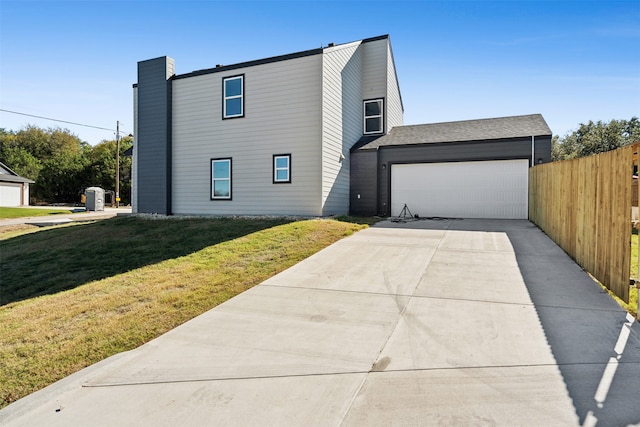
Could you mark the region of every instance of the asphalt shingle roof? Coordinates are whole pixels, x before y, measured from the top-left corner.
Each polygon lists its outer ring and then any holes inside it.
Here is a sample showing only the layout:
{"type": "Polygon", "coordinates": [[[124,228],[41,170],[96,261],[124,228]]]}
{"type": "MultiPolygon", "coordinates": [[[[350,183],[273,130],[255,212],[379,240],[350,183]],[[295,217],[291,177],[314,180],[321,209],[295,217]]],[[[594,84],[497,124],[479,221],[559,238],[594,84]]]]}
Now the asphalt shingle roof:
{"type": "Polygon", "coordinates": [[[4,164],[0,162],[0,182],[5,182],[28,183],[35,183],[35,181],[20,176],[4,164]]]}
{"type": "Polygon", "coordinates": [[[388,134],[377,138],[365,137],[356,144],[355,149],[374,149],[385,146],[441,143],[465,141],[476,141],[537,136],[552,136],[551,131],[541,114],[528,115],[494,118],[418,125],[411,125],[394,127],[388,134]]]}

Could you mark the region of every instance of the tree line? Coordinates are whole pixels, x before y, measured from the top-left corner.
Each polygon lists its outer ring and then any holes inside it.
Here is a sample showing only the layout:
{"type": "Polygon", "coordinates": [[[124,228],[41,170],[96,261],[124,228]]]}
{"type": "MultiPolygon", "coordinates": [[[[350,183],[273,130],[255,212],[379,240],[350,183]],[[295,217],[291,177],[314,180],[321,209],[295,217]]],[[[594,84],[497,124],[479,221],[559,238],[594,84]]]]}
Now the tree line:
{"type": "MultiPolygon", "coordinates": [[[[19,131],[10,131],[0,128],[0,161],[21,176],[36,181],[30,187],[31,202],[44,203],[79,203],[86,187],[96,186],[109,190],[115,190],[116,152],[116,140],[105,140],[94,146],[83,141],[66,129],[56,128],[43,129],[32,125],[28,125],[19,131]]],[[[131,196],[131,158],[123,155],[132,146],[133,140],[130,136],[120,139],[120,190],[121,204],[130,204],[131,196]]]]}
{"type": "Polygon", "coordinates": [[[640,120],[635,116],[628,120],[611,120],[608,122],[597,121],[597,122],[580,123],[578,129],[562,137],[554,136],[552,140],[552,161],[572,159],[582,157],[609,151],[636,142],[640,142],[640,120]]]}
{"type": "MultiPolygon", "coordinates": [[[[91,146],[66,129],[56,128],[42,129],[31,124],[18,131],[10,131],[0,128],[0,161],[20,175],[35,181],[30,188],[31,201],[50,203],[79,203],[86,187],[96,186],[115,191],[116,148],[116,140],[105,140],[95,146],[91,146]]],[[[629,120],[616,120],[581,123],[577,129],[562,137],[554,136],[552,142],[552,161],[582,157],[607,151],[640,141],[640,119],[633,117],[629,120]]],[[[120,139],[120,195],[122,204],[131,204],[131,158],[123,155],[133,144],[133,140],[130,136],[120,139]]]]}

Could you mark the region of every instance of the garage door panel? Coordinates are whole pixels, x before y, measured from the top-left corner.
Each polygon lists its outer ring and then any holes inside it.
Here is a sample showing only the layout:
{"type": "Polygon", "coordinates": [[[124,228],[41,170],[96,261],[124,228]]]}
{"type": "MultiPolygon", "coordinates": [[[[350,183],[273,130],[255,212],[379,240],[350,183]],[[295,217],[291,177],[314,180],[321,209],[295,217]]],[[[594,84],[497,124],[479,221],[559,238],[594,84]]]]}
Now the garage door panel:
{"type": "Polygon", "coordinates": [[[526,219],[528,215],[528,160],[516,160],[469,162],[413,164],[400,164],[392,165],[391,189],[392,216],[399,215],[405,203],[413,214],[417,214],[422,217],[435,216],[442,216],[464,218],[491,218],[526,219]]]}
{"type": "Polygon", "coordinates": [[[21,206],[21,197],[22,187],[20,184],[6,183],[0,183],[0,206],[9,207],[14,207],[21,206]]]}

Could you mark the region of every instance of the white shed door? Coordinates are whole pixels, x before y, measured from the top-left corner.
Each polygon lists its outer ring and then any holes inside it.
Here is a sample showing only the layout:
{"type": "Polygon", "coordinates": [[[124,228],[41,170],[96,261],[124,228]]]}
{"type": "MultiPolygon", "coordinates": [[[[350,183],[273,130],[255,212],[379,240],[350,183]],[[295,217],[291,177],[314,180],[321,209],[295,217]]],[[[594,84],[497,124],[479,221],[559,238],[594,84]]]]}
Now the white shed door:
{"type": "Polygon", "coordinates": [[[528,160],[514,160],[465,162],[415,164],[397,164],[391,166],[391,216],[399,216],[405,204],[411,213],[423,217],[484,218],[511,219],[528,219],[528,160]]]}
{"type": "Polygon", "coordinates": [[[14,207],[21,206],[21,194],[22,188],[21,184],[7,183],[0,183],[0,206],[9,207],[14,207]]]}

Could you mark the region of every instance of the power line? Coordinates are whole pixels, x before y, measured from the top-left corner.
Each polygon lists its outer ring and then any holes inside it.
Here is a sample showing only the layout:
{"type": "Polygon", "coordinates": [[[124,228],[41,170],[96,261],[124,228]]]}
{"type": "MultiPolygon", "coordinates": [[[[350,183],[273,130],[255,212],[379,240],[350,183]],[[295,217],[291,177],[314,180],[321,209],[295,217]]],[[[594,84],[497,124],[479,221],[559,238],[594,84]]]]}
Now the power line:
{"type": "Polygon", "coordinates": [[[107,128],[90,125],[79,123],[62,120],[46,117],[40,116],[19,112],[4,109],[0,109],[0,111],[15,114],[26,116],[48,120],[63,123],[92,128],[110,131],[114,132],[117,130],[107,128]]]}

